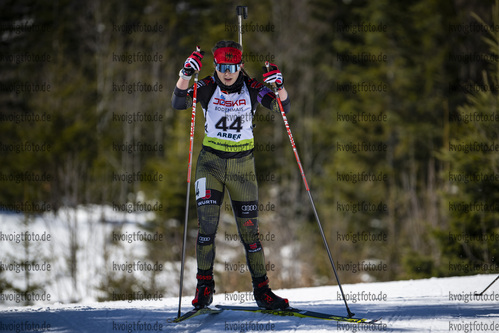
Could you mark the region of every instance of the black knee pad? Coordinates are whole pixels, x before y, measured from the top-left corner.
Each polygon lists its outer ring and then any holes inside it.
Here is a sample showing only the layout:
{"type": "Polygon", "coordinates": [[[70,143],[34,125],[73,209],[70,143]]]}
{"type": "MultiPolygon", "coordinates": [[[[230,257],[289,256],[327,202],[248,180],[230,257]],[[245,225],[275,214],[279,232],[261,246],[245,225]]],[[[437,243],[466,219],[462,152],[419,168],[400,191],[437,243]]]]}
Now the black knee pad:
{"type": "Polygon", "coordinates": [[[254,218],[258,217],[258,201],[237,201],[233,200],[232,203],[234,211],[234,213],[236,217],[245,218],[254,218]]]}

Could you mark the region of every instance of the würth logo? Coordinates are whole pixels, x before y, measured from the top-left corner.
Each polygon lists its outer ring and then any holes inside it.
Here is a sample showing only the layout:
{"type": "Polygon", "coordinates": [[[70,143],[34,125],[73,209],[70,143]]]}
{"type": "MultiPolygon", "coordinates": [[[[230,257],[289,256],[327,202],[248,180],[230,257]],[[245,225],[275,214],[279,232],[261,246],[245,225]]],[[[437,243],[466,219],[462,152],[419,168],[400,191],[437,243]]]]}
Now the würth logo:
{"type": "Polygon", "coordinates": [[[211,190],[206,190],[206,195],[200,199],[210,199],[211,197],[211,190]]]}

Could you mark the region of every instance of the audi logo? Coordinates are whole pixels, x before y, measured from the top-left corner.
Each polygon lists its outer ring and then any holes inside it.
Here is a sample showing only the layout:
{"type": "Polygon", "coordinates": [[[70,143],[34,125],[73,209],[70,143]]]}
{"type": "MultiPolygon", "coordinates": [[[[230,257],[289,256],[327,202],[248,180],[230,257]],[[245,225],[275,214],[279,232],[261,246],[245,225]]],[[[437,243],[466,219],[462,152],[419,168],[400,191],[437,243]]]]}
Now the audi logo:
{"type": "Polygon", "coordinates": [[[254,204],[255,205],[242,205],[241,207],[242,211],[248,212],[250,211],[254,211],[258,209],[258,205],[254,204]]]}

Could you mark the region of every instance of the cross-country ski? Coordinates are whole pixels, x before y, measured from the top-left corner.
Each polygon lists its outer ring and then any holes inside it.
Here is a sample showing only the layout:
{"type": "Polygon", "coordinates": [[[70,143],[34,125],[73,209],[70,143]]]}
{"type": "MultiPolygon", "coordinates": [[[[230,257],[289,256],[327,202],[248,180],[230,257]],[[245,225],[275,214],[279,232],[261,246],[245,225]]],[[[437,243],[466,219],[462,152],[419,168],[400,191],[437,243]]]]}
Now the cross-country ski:
{"type": "Polygon", "coordinates": [[[286,317],[287,316],[291,316],[303,318],[312,318],[325,320],[338,321],[348,322],[353,323],[374,323],[379,321],[379,319],[370,319],[353,317],[349,317],[341,316],[306,310],[298,309],[291,307],[282,310],[278,309],[274,310],[256,307],[246,306],[238,306],[220,305],[216,305],[216,308],[223,310],[242,311],[258,313],[267,314],[286,317]]]}

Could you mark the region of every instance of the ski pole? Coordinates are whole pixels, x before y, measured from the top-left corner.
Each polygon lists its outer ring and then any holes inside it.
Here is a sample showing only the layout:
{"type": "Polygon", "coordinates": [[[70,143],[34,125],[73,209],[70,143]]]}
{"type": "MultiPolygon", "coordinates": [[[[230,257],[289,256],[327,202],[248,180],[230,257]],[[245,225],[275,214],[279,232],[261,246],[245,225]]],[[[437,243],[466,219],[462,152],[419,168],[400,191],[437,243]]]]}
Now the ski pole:
{"type": "Polygon", "coordinates": [[[239,43],[242,47],[242,33],[243,35],[242,26],[242,22],[243,18],[246,19],[247,19],[248,15],[248,10],[247,6],[237,6],[236,9],[238,20],[239,43]]]}
{"type": "MultiPolygon", "coordinates": [[[[248,15],[248,10],[247,6],[238,6],[236,7],[236,11],[238,18],[238,28],[239,36],[238,34],[239,39],[238,40],[241,47],[243,46],[242,41],[242,37],[243,33],[242,28],[242,21],[243,19],[247,19],[248,15]]],[[[249,77],[248,73],[246,71],[242,66],[241,69],[242,73],[248,77],[249,77]]]]}
{"type": "MultiPolygon", "coordinates": [[[[281,102],[277,88],[274,82],[272,85],[278,104],[285,126],[300,172],[307,192],[313,209],[316,220],[318,224],[321,235],[331,264],[340,290],[349,316],[351,319],[355,314],[351,312],[348,306],[336,269],[324,232],[312,197],[311,193],[298,153],[285,112],[281,102]]],[[[265,63],[268,72],[269,70],[269,62],[267,60],[265,63]]]]}
{"type": "MultiPolygon", "coordinates": [[[[191,176],[192,167],[193,145],[194,141],[195,119],[196,112],[197,94],[198,71],[195,71],[194,78],[193,92],[192,107],[191,119],[190,136],[190,142],[188,163],[187,182],[187,186],[186,205],[185,212],[184,231],[182,249],[181,266],[180,279],[179,298],[178,313],[178,317],[182,316],[181,315],[181,301],[183,289],[183,282],[184,272],[185,256],[186,244],[187,230],[188,218],[189,204],[191,176]]],[[[201,47],[197,46],[195,51],[200,52],[200,48],[201,47]]]]}
{"type": "Polygon", "coordinates": [[[482,296],[486,290],[488,290],[499,278],[499,276],[497,276],[482,292],[478,294],[478,293],[473,294],[476,296],[482,296]]]}

